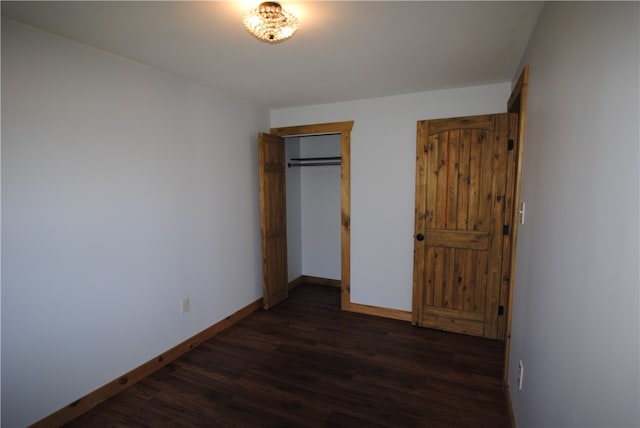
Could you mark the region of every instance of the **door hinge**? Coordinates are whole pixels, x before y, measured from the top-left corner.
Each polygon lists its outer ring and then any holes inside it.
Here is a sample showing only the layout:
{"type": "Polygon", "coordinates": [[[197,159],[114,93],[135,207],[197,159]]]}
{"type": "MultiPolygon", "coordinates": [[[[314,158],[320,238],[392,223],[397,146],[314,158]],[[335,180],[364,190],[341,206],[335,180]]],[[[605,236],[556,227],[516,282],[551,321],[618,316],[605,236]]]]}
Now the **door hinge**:
{"type": "Polygon", "coordinates": [[[514,140],[512,139],[508,139],[508,150],[513,150],[514,148],[514,140]]]}
{"type": "Polygon", "coordinates": [[[509,225],[503,225],[503,235],[508,235],[509,233],[509,229],[510,229],[509,225]]]}
{"type": "Polygon", "coordinates": [[[498,311],[498,315],[504,315],[504,306],[500,305],[499,304],[498,311]]]}

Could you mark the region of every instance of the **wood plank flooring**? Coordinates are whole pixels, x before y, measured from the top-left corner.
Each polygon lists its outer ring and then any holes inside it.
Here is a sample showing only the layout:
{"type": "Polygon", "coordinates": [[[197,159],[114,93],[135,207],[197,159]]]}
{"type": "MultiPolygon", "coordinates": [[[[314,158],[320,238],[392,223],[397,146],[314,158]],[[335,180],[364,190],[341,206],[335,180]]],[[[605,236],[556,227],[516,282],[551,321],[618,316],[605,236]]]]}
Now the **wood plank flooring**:
{"type": "Polygon", "coordinates": [[[339,311],[340,290],[336,288],[304,284],[291,291],[289,299],[269,311],[257,312],[138,383],[71,422],[68,427],[302,427],[509,427],[509,420],[501,380],[504,342],[413,327],[405,322],[339,311]]]}

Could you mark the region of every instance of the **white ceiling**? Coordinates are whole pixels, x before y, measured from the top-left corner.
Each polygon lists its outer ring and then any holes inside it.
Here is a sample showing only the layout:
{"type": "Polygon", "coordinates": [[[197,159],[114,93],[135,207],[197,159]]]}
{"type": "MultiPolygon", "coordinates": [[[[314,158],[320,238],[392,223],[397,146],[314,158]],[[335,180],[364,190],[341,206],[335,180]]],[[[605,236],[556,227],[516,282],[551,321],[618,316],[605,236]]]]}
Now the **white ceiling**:
{"type": "Polygon", "coordinates": [[[241,22],[243,11],[258,2],[198,1],[116,1],[98,2],[70,1],[19,2],[1,1],[2,15],[7,17],[121,56],[270,108],[279,108],[337,102],[507,81],[512,79],[541,9],[542,2],[513,2],[337,1],[280,2],[300,17],[301,25],[297,33],[287,41],[273,45],[260,42],[247,33],[241,22]]]}

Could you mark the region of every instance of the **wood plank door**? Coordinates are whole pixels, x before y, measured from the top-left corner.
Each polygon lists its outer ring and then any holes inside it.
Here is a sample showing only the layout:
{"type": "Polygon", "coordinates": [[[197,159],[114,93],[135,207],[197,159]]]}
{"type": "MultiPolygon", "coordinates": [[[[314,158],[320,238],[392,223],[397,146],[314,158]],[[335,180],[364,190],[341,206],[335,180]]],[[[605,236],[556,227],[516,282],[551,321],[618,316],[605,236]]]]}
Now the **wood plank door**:
{"type": "Polygon", "coordinates": [[[264,309],[269,309],[288,297],[287,241],[286,226],[286,193],[285,152],[284,138],[264,133],[258,133],[259,160],[260,201],[263,272],[263,303],[264,309]]]}
{"type": "Polygon", "coordinates": [[[513,207],[515,164],[513,141],[516,137],[517,114],[501,114],[418,121],[416,180],[416,198],[414,256],[414,281],[412,323],[420,326],[484,337],[503,339],[505,330],[504,306],[508,301],[507,296],[510,273],[510,236],[513,207]]]}

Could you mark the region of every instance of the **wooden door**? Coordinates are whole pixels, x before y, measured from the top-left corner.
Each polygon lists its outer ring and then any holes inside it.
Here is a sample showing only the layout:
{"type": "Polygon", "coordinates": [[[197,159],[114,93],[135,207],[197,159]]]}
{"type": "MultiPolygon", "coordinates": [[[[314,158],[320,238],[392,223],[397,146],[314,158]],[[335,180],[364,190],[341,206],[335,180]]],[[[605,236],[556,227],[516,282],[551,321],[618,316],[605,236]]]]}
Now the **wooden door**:
{"type": "Polygon", "coordinates": [[[271,308],[288,297],[287,243],[286,224],[286,194],[285,151],[284,138],[278,136],[262,133],[258,133],[259,159],[260,200],[261,220],[263,275],[263,305],[265,309],[271,308]]]}
{"type": "Polygon", "coordinates": [[[516,136],[517,114],[502,114],[418,121],[414,263],[414,283],[412,321],[414,325],[491,338],[504,338],[505,326],[504,307],[508,301],[507,296],[510,273],[510,254],[515,168],[514,140],[516,136]]]}

